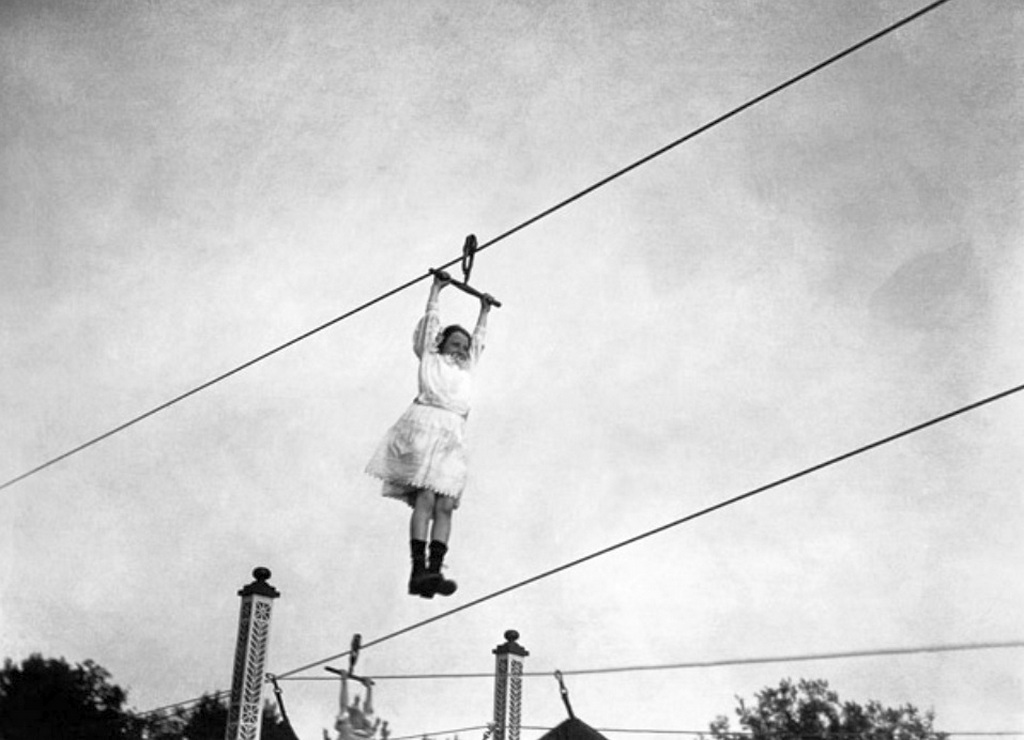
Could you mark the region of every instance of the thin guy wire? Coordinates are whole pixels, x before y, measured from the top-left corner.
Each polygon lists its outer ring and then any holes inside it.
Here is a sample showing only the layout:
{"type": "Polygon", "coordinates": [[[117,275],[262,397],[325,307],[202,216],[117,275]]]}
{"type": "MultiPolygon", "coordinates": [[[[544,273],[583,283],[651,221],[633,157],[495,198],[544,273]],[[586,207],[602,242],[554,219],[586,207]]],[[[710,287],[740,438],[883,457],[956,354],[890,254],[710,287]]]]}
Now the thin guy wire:
{"type": "MultiPolygon", "coordinates": [[[[593,559],[747,499],[920,431],[1024,390],[1024,385],[1018,385],[865,445],[708,507],[536,575],[376,639],[363,643],[360,649],[366,649],[450,616],[593,559]]],[[[348,655],[352,651],[346,651],[277,675],[284,678],[348,655]]]]}
{"type": "MultiPolygon", "coordinates": [[[[767,99],[937,8],[951,0],[937,0],[932,3],[746,102],[646,156],[621,169],[479,246],[477,253],[488,248],[641,166],[767,99]]],[[[108,431],[1,484],[0,490],[7,488],[140,422],[147,418],[288,348],[430,277],[429,271],[354,308],[176,397],[108,431]]],[[[441,265],[439,269],[446,269],[461,261],[461,256],[441,265]]]]}
{"type": "MultiPolygon", "coordinates": [[[[604,728],[594,728],[601,732],[631,734],[682,734],[707,736],[710,740],[714,740],[714,736],[710,731],[659,729],[604,728]]],[[[935,736],[1024,736],[1024,731],[969,732],[953,732],[934,730],[931,734],[935,736]]],[[[830,733],[826,735],[798,735],[802,738],[835,738],[852,735],[858,738],[864,738],[863,733],[830,733]]],[[[723,733],[727,736],[733,736],[754,737],[754,733],[747,731],[737,731],[731,730],[723,733]]],[[[789,733],[776,733],[780,736],[790,738],[797,736],[789,733]]],[[[770,733],[756,733],[760,737],[771,736],[770,733]]],[[[522,729],[542,729],[536,726],[522,729]]]]}
{"type": "Polygon", "coordinates": [[[222,690],[213,693],[207,694],[191,699],[182,701],[167,705],[162,706],[137,713],[137,716],[146,716],[188,706],[200,702],[208,697],[217,699],[230,694],[230,690],[222,690]]]}
{"type": "MultiPolygon", "coordinates": [[[[865,733],[855,732],[833,732],[826,734],[798,734],[786,732],[771,733],[761,732],[756,733],[744,730],[729,730],[721,732],[724,737],[770,737],[799,738],[809,740],[821,740],[832,738],[852,737],[863,738],[865,733]]],[[[644,729],[636,728],[615,728],[599,727],[594,729],[601,733],[644,734],[673,734],[703,736],[713,740],[717,737],[709,730],[644,729]]],[[[928,734],[936,737],[943,736],[1019,736],[1024,735],[1024,731],[969,732],[950,732],[935,730],[928,734]]],[[[548,732],[551,729],[542,726],[520,725],[521,730],[548,732]]]]}
{"type": "MultiPolygon", "coordinates": [[[[705,736],[713,740],[715,736],[708,730],[647,729],[635,728],[611,728],[599,727],[594,729],[601,733],[642,734],[668,734],[705,736]]],[[[389,737],[389,740],[412,740],[486,729],[489,725],[476,725],[440,731],[415,733],[389,737]]],[[[959,736],[990,737],[1023,736],[1024,731],[1010,731],[976,732],[971,731],[957,732],[933,731],[934,736],[959,736]]],[[[861,738],[862,733],[830,733],[826,735],[799,735],[800,738],[814,739],[843,737],[845,735],[854,735],[861,738]]],[[[520,730],[546,732],[553,728],[533,725],[520,725],[520,730]]],[[[724,732],[725,736],[753,737],[754,733],[742,730],[724,732]]],[[[798,737],[791,733],[757,733],[760,737],[776,735],[789,738],[798,737]]]]}
{"type": "MultiPolygon", "coordinates": [[[[609,667],[588,669],[560,669],[561,674],[578,676],[633,672],[641,672],[723,667],[875,657],[880,657],[1015,648],[1024,648],[1024,641],[1013,641],[970,643],[899,648],[886,648],[870,650],[779,656],[684,662],[676,663],[609,667]]],[[[493,672],[430,674],[373,674],[366,676],[376,681],[389,680],[420,680],[493,678],[493,672]]],[[[277,679],[291,681],[338,681],[332,676],[310,676],[277,679]]],[[[520,676],[550,678],[553,671],[524,671],[520,676]]]]}
{"type": "Polygon", "coordinates": [[[487,729],[489,725],[480,725],[464,727],[441,731],[397,736],[389,736],[389,740],[416,740],[427,737],[434,737],[442,735],[447,735],[460,732],[465,732],[483,730],[487,729]]]}

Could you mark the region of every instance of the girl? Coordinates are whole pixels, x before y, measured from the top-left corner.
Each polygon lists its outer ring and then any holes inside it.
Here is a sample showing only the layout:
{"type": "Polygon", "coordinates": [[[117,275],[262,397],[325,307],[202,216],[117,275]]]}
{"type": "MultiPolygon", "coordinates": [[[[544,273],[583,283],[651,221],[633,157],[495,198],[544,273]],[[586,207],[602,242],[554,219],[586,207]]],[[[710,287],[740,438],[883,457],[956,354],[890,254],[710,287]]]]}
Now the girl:
{"type": "Polygon", "coordinates": [[[457,324],[440,329],[438,301],[441,290],[449,284],[450,276],[438,270],[431,286],[425,314],[418,322],[413,338],[413,349],[419,359],[418,394],[412,404],[386,434],[366,468],[367,473],[383,480],[382,495],[403,501],[412,507],[410,526],[412,570],[408,587],[409,594],[431,599],[436,594],[447,596],[455,592],[458,585],[440,574],[447,548],[453,510],[458,507],[467,476],[464,428],[470,405],[471,374],[483,350],[487,317],[494,299],[489,295],[481,295],[479,315],[473,335],[457,324]]]}
{"type": "MultiPolygon", "coordinates": [[[[381,726],[381,719],[375,716],[372,701],[373,679],[351,676],[348,672],[340,671],[341,683],[339,702],[339,713],[334,727],[338,732],[338,740],[369,740],[373,738],[381,726]],[[365,701],[361,708],[359,695],[355,696],[351,705],[349,705],[347,684],[349,677],[364,684],[366,691],[365,701]]],[[[388,723],[384,721],[382,737],[386,737],[388,723]]]]}

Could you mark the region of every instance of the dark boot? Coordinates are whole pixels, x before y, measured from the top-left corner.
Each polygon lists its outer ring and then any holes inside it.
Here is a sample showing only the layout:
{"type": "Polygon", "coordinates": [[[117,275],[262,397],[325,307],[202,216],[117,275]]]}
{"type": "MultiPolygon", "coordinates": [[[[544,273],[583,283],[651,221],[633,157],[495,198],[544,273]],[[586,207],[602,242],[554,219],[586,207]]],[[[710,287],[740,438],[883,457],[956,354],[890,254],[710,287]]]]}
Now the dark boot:
{"type": "Polygon", "coordinates": [[[434,577],[428,571],[426,564],[426,552],[427,542],[413,539],[410,543],[412,566],[412,570],[408,586],[408,593],[426,598],[434,598],[434,577]]]}
{"type": "Polygon", "coordinates": [[[449,596],[457,590],[457,582],[444,578],[441,572],[443,561],[448,549],[446,544],[438,540],[430,541],[429,552],[429,562],[427,568],[428,573],[435,579],[433,585],[433,591],[443,596],[449,596]]]}

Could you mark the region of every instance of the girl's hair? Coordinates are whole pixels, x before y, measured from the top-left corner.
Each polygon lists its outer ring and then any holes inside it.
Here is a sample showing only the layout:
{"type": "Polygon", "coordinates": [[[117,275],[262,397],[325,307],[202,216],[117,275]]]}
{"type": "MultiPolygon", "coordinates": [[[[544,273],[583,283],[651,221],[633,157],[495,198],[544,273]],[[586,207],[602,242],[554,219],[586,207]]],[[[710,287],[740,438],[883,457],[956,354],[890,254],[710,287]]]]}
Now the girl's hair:
{"type": "Polygon", "coordinates": [[[438,335],[436,346],[438,352],[442,351],[445,344],[452,334],[459,332],[465,335],[471,344],[472,340],[472,335],[463,327],[457,324],[453,324],[444,328],[438,335]]]}

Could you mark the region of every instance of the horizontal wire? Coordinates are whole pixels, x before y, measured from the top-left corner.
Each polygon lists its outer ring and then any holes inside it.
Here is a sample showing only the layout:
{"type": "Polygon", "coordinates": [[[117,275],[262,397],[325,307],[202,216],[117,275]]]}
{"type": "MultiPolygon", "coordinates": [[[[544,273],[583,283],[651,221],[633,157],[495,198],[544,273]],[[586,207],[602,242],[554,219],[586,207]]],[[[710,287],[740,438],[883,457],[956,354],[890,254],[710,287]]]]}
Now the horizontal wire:
{"type": "MultiPolygon", "coordinates": [[[[899,648],[886,648],[866,650],[793,655],[684,662],[661,664],[623,666],[583,669],[558,669],[561,674],[578,676],[633,672],[643,672],[798,662],[802,662],[956,652],[1001,649],[1024,648],[1024,640],[967,643],[899,648]]],[[[365,674],[374,681],[397,680],[429,680],[494,678],[494,672],[481,672],[418,674],[365,674]]],[[[338,681],[334,676],[294,676],[287,678],[277,678],[286,681],[338,681]]],[[[545,677],[550,678],[553,674],[553,669],[549,671],[523,671],[521,675],[528,678],[545,677]]]]}
{"type": "MultiPolygon", "coordinates": [[[[716,737],[708,730],[675,729],[623,728],[594,727],[597,732],[602,733],[703,736],[712,740],[716,737]]],[[[806,740],[830,740],[846,736],[863,737],[863,733],[796,734],[792,733],[755,733],[743,730],[731,730],[721,734],[726,737],[773,737],[800,738],[806,740]]],[[[396,736],[389,736],[387,740],[414,740],[488,729],[491,725],[476,725],[440,731],[415,733],[396,736]]],[[[965,737],[1009,737],[1024,736],[1024,731],[942,731],[936,730],[929,734],[936,736],[965,737]]],[[[520,730],[547,733],[553,728],[535,725],[520,725],[520,730]]]]}
{"type": "Polygon", "coordinates": [[[387,740],[417,740],[421,738],[433,737],[452,734],[462,732],[476,731],[488,729],[489,725],[485,724],[458,728],[433,732],[419,733],[406,735],[394,736],[389,735],[387,740]]]}
{"type": "MultiPolygon", "coordinates": [[[[774,733],[766,732],[754,732],[743,730],[729,730],[721,733],[720,737],[772,737],[799,738],[809,740],[830,740],[836,738],[849,737],[864,738],[866,733],[854,732],[830,732],[826,734],[800,734],[785,732],[774,733]]],[[[716,736],[708,730],[649,729],[635,728],[616,728],[596,727],[592,728],[601,733],[693,735],[706,737],[710,740],[714,740],[716,736]]],[[[935,730],[927,735],[938,736],[1020,736],[1024,735],[1024,731],[995,731],[991,732],[979,731],[948,731],[935,730]]],[[[524,725],[519,728],[525,730],[546,732],[552,729],[541,726],[530,726],[524,725]]]]}

